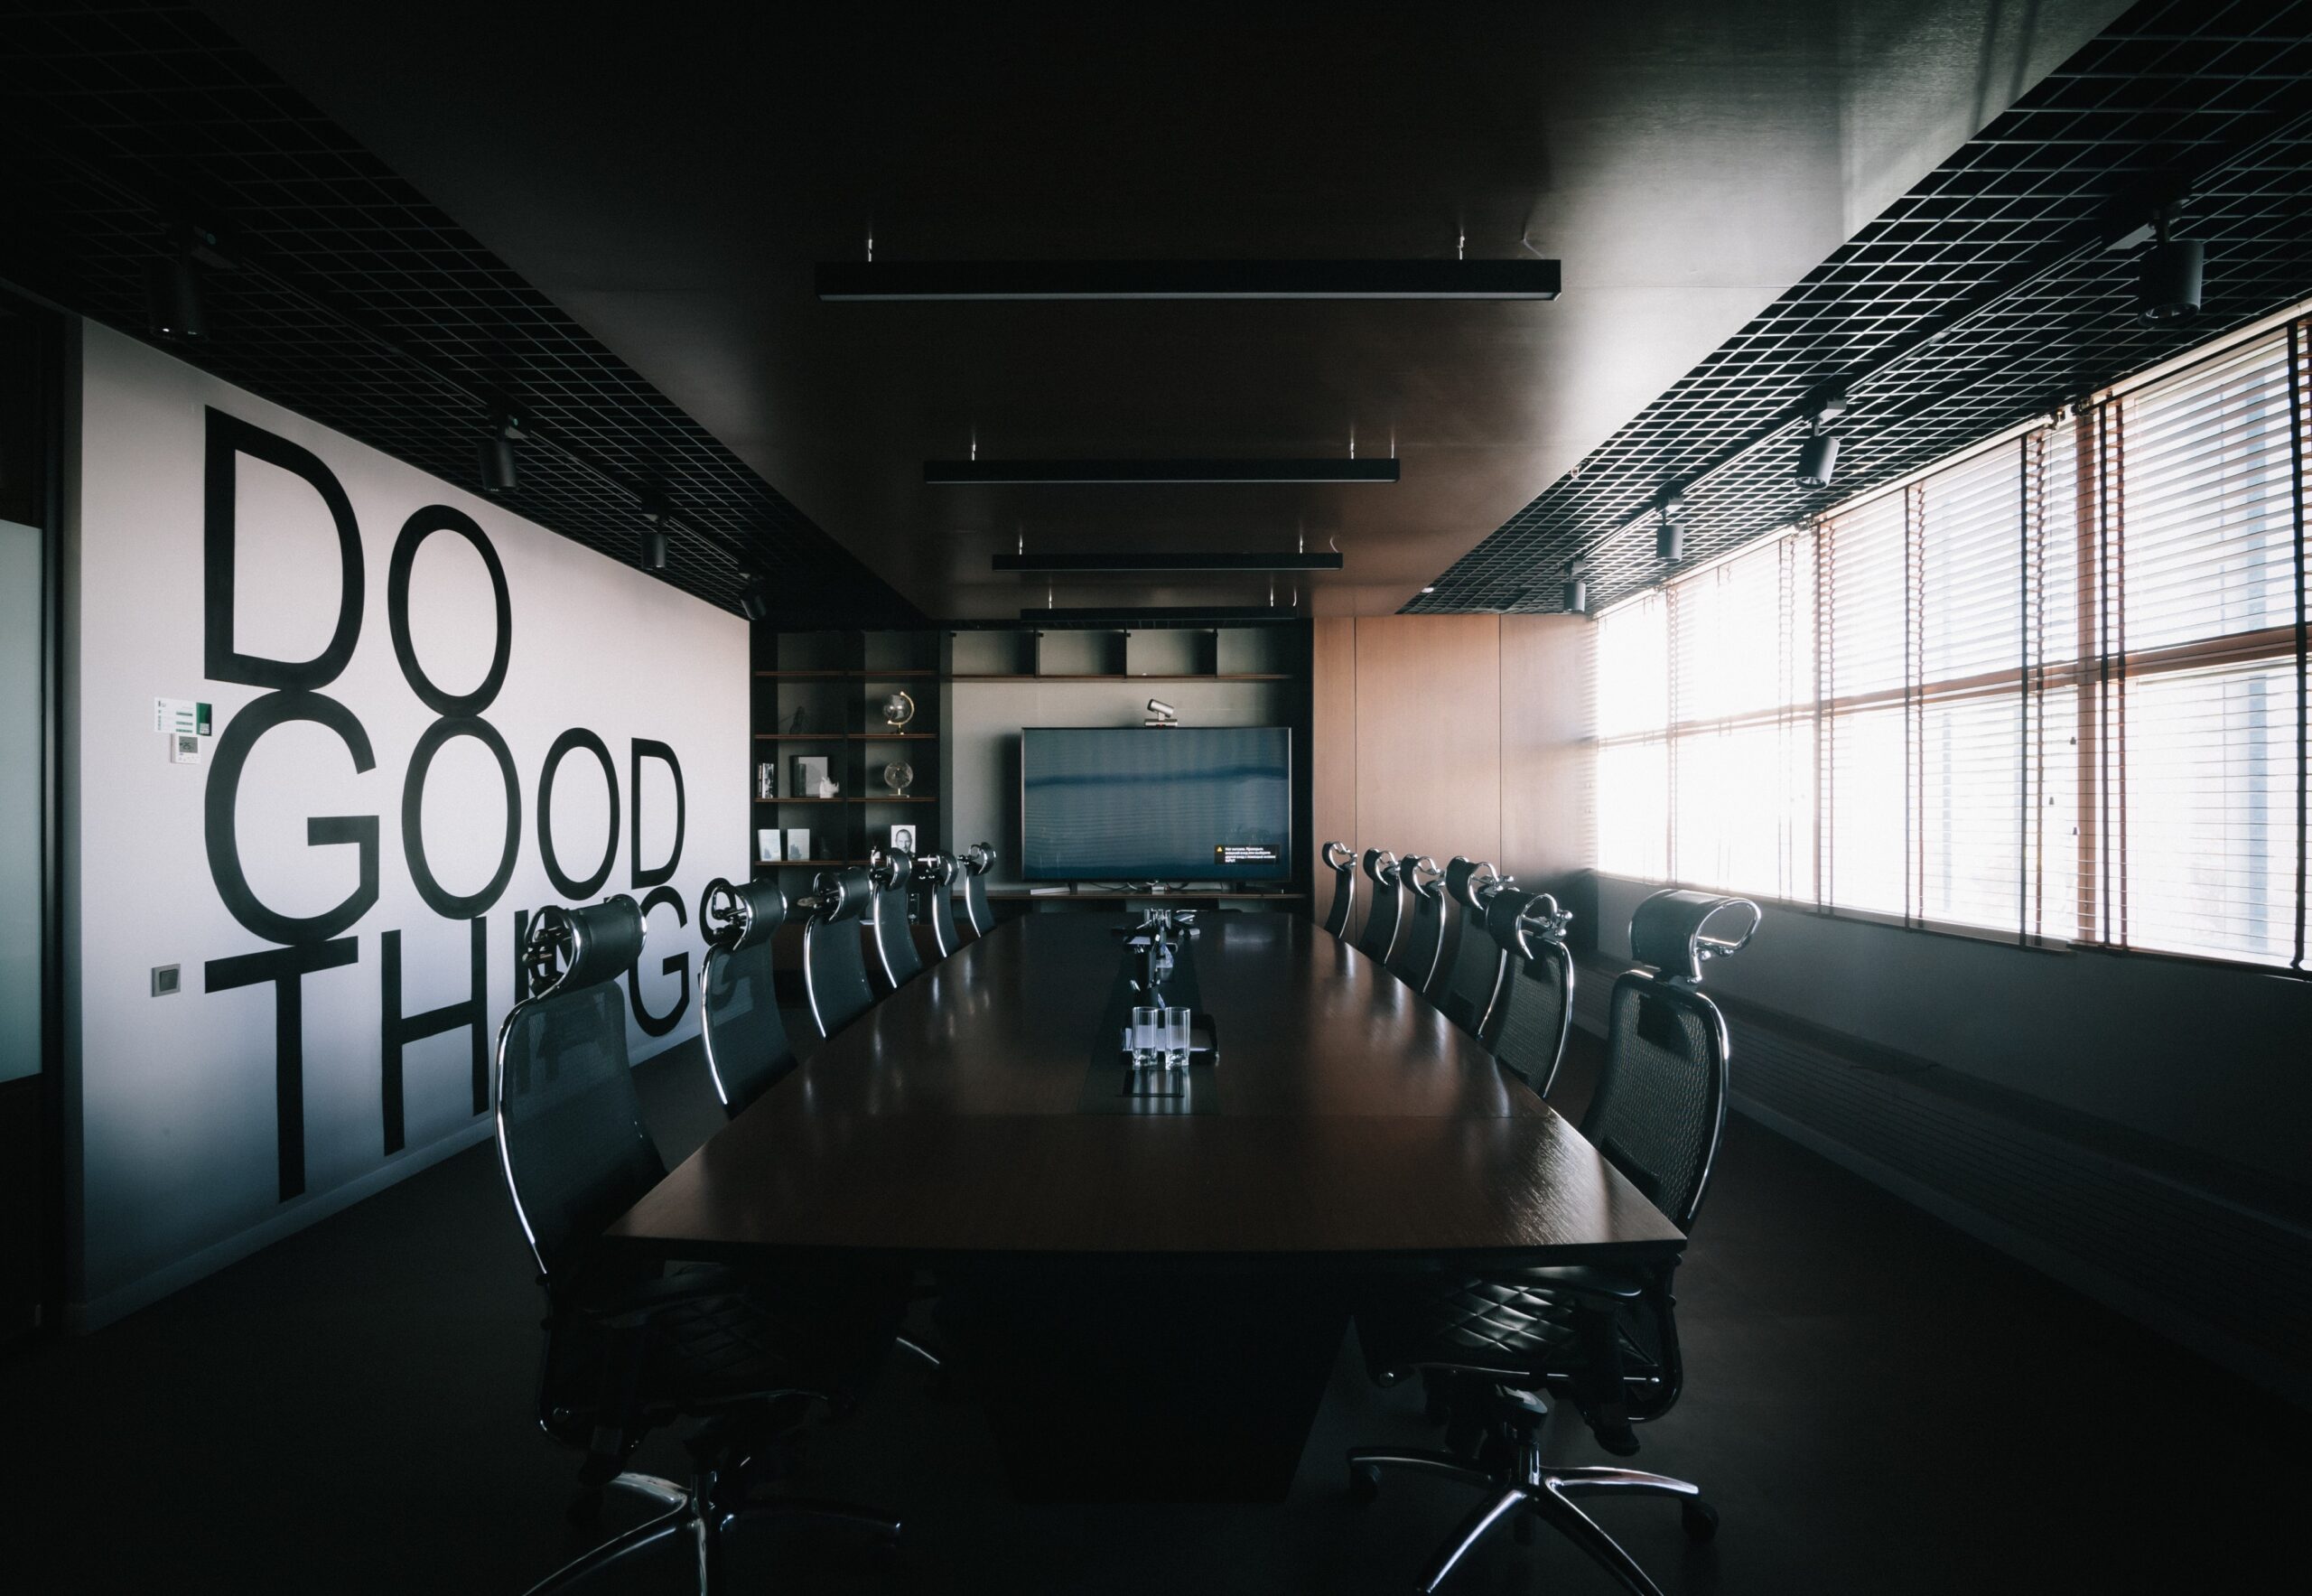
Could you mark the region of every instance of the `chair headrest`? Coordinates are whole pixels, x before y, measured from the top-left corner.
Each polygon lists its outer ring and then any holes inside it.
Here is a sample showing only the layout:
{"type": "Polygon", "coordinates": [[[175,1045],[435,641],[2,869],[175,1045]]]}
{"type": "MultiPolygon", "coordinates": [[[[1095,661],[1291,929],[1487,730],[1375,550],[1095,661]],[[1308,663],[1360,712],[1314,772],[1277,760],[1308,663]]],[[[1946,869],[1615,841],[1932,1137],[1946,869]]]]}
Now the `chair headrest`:
{"type": "Polygon", "coordinates": [[[1368,877],[1379,885],[1394,888],[1399,882],[1398,862],[1394,854],[1385,850],[1369,849],[1363,854],[1362,866],[1368,877]]]}
{"type": "Polygon", "coordinates": [[[912,880],[931,883],[943,884],[952,882],[957,871],[957,862],[951,856],[936,854],[916,855],[912,871],[912,880]]]}
{"type": "Polygon", "coordinates": [[[785,894],[775,880],[767,877],[735,885],[722,877],[711,882],[703,893],[699,911],[700,931],[709,946],[731,953],[766,943],[787,918],[788,907],[785,894]]]}
{"type": "Polygon", "coordinates": [[[876,848],[871,861],[870,873],[879,889],[888,891],[902,887],[912,873],[915,856],[908,850],[897,848],[876,848]]]}
{"type": "Polygon", "coordinates": [[[1486,899],[1511,879],[1502,876],[1491,861],[1473,861],[1464,856],[1457,856],[1446,865],[1445,877],[1447,890],[1459,902],[1473,912],[1481,911],[1486,899]]]}
{"type": "Polygon", "coordinates": [[[1483,901],[1487,930],[1496,943],[1529,960],[1538,956],[1537,943],[1562,941],[1572,918],[1550,893],[1503,887],[1489,893],[1483,901]]]}
{"type": "Polygon", "coordinates": [[[861,919],[870,908],[876,887],[867,867],[853,866],[838,870],[823,871],[815,878],[811,919],[820,924],[861,919]]]}
{"type": "Polygon", "coordinates": [[[991,870],[997,855],[993,845],[984,841],[972,845],[962,853],[959,862],[970,875],[982,875],[991,870]]]}
{"type": "Polygon", "coordinates": [[[1698,984],[1703,961],[1738,952],[1754,937],[1763,918],[1759,907],[1750,900],[1684,890],[1664,890],[1645,900],[1633,913],[1630,927],[1631,957],[1636,963],[1654,967],[1667,980],[1698,984]]]}
{"type": "Polygon", "coordinates": [[[1337,841],[1328,841],[1323,845],[1322,856],[1325,863],[1338,873],[1346,873],[1354,869],[1357,861],[1356,854],[1346,845],[1337,841]]]}
{"type": "Polygon", "coordinates": [[[633,898],[620,893],[594,905],[573,908],[549,904],[533,918],[526,940],[524,960],[532,995],[574,991],[620,975],[635,964],[643,948],[648,930],[640,909],[633,898]]]}
{"type": "Polygon", "coordinates": [[[1444,891],[1443,874],[1432,858],[1424,854],[1401,856],[1400,879],[1423,899],[1433,901],[1440,899],[1444,891]]]}

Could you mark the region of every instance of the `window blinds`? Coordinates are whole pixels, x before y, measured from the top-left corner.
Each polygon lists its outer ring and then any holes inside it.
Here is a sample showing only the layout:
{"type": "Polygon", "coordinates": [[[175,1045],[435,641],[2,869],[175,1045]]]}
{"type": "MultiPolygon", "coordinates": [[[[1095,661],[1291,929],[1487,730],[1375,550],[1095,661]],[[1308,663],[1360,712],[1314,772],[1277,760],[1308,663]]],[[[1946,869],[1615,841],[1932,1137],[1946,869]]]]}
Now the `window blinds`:
{"type": "Polygon", "coordinates": [[[2308,319],[2301,319],[2081,406],[2074,415],[1970,454],[1610,611],[1599,621],[1599,862],[1602,870],[2037,939],[2143,948],[2305,968],[2307,774],[2306,480],[2308,319]]]}

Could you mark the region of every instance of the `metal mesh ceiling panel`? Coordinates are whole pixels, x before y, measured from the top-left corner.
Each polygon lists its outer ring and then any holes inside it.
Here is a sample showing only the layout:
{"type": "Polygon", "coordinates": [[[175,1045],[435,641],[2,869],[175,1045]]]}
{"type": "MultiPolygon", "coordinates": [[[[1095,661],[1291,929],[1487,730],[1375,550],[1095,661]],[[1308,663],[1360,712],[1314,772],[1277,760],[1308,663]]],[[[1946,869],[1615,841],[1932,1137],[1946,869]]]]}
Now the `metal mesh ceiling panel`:
{"type": "Polygon", "coordinates": [[[1567,561],[1584,557],[1593,609],[1660,580],[1675,568],[1655,560],[1651,522],[1632,528],[1663,486],[1709,478],[1686,492],[1684,564],[1712,558],[2304,297],[2312,281],[2312,4],[2158,0],[2133,8],[1608,441],[1450,568],[1407,611],[1558,611],[1567,561]],[[2188,192],[2177,233],[2205,242],[2207,283],[2198,316],[2148,324],[2135,316],[2136,256],[2109,247],[2176,192],[2188,192]],[[1795,481],[1802,402],[1830,380],[1856,378],[1833,486],[1806,490],[1795,481]]]}
{"type": "Polygon", "coordinates": [[[477,453],[492,393],[509,393],[536,426],[559,444],[526,444],[511,509],[614,559],[635,558],[639,484],[661,479],[676,518],[666,578],[709,602],[735,610],[748,560],[766,573],[776,619],[822,625],[908,625],[923,620],[909,603],[606,348],[200,14],[185,5],[10,5],[0,8],[0,139],[8,226],[0,229],[0,274],[66,307],[140,337],[146,335],[145,273],[174,222],[215,229],[241,268],[204,273],[210,339],[174,351],[207,370],[455,483],[480,489],[477,453]]]}

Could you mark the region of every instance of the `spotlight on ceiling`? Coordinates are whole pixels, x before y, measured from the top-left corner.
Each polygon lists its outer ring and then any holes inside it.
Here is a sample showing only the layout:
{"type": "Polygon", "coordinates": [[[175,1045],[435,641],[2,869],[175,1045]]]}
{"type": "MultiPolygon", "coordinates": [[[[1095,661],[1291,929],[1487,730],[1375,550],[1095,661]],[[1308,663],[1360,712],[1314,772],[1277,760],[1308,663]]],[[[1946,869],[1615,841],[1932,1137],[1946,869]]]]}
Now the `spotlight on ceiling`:
{"type": "Polygon", "coordinates": [[[1817,431],[1806,438],[1803,443],[1795,475],[1798,482],[1804,487],[1819,489],[1828,486],[1833,477],[1840,440],[1835,434],[1817,431]]]}
{"type": "Polygon", "coordinates": [[[1588,607],[1586,568],[1579,561],[1569,564],[1562,588],[1562,608],[1567,613],[1586,614],[1588,607]]]}
{"type": "Polygon", "coordinates": [[[483,491],[496,498],[515,492],[519,485],[515,444],[522,437],[520,415],[504,401],[494,403],[488,432],[479,444],[479,467],[483,491]]]}
{"type": "Polygon", "coordinates": [[[767,619],[770,610],[769,586],[760,574],[749,575],[741,593],[740,602],[742,613],[751,621],[760,623],[767,619]]]}
{"type": "Polygon", "coordinates": [[[182,342],[199,341],[207,338],[207,328],[200,274],[189,250],[172,241],[169,253],[147,263],[148,318],[150,330],[155,337],[182,342]]]}
{"type": "Polygon", "coordinates": [[[664,571],[667,567],[668,542],[665,527],[668,513],[667,504],[663,488],[654,483],[647,487],[642,494],[641,515],[646,526],[638,536],[638,564],[643,569],[655,572],[664,571]]]}
{"type": "Polygon", "coordinates": [[[2138,313],[2140,321],[2154,322],[2181,320],[2197,313],[2201,303],[2205,250],[2202,241],[2173,238],[2172,229],[2181,206],[2171,204],[2161,208],[2155,217],[2153,241],[2140,255],[2138,266],[2138,313]]]}
{"type": "Polygon", "coordinates": [[[1669,484],[1663,487],[1656,494],[1655,509],[1659,518],[1656,541],[1656,558],[1666,563],[1674,563],[1683,558],[1683,529],[1679,520],[1684,508],[1683,491],[1678,485],[1669,484]]]}
{"type": "Polygon", "coordinates": [[[1828,486],[1833,478],[1840,441],[1829,429],[1849,411],[1850,400],[1843,381],[1832,383],[1815,391],[1805,408],[1810,431],[1802,446],[1795,478],[1803,486],[1818,489],[1828,486]]]}

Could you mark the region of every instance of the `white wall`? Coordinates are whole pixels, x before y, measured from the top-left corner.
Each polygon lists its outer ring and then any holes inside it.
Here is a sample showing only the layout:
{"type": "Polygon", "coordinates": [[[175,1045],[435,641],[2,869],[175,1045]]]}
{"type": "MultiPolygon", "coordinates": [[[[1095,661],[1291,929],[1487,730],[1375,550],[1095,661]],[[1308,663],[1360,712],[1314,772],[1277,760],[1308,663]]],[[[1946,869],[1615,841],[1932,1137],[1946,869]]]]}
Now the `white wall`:
{"type": "MultiPolygon", "coordinates": [[[[614,782],[584,749],[564,758],[553,786],[552,841],[568,876],[592,876],[616,819],[612,868],[591,897],[638,888],[629,826],[640,798],[639,864],[663,866],[676,847],[675,779],[662,762],[644,761],[639,796],[631,774],[633,739],[667,744],[681,768],[685,824],[668,887],[689,919],[706,880],[747,863],[748,639],[743,621],[107,329],[85,327],[67,602],[71,606],[68,1085],[78,1199],[72,1297],[82,1322],[101,1322],[487,1134],[471,1098],[472,1029],[465,1024],[404,1048],[402,1147],[390,1153],[381,1019],[387,938],[398,932],[405,1016],[467,1001],[471,993],[469,917],[486,922],[486,1035],[513,1003],[516,911],[569,898],[549,880],[539,841],[541,768],[565,729],[584,727],[608,749],[614,782]],[[509,614],[503,684],[478,716],[504,739],[520,808],[509,877],[490,893],[506,840],[506,791],[495,755],[473,734],[443,742],[421,791],[416,828],[440,891],[488,901],[438,908],[420,894],[404,832],[405,779],[421,738],[441,718],[405,677],[389,622],[389,579],[397,537],[425,506],[470,517],[502,565],[509,614]],[[307,478],[247,453],[214,455],[240,422],[295,447],[340,485],[357,529],[364,591],[349,658],[312,698],[241,680],[273,667],[210,668],[221,643],[264,660],[308,662],[331,643],[345,588],[335,519],[307,478]],[[282,953],[293,940],[314,966],[300,977],[302,1069],[284,1075],[275,980],[228,987],[236,957],[282,953]],[[202,763],[176,765],[153,723],[155,695],[213,703],[202,763]],[[205,616],[204,530],[234,535],[229,640],[219,606],[205,616]],[[254,739],[236,786],[225,757],[267,713],[298,712],[254,739]],[[375,821],[375,901],[363,905],[360,842],[375,821]],[[152,966],[181,966],[181,994],[149,996],[152,966]],[[357,723],[374,761],[360,770],[345,738],[357,723]],[[322,919],[302,931],[266,919],[322,919]],[[247,896],[230,889],[236,855],[247,896]]],[[[489,671],[499,631],[484,556],[454,529],[417,543],[408,578],[408,641],[421,672],[449,695],[474,693],[489,671]]],[[[665,1017],[686,991],[697,933],[660,903],[638,979],[641,1003],[665,1017]]],[[[629,1021],[638,1059],[695,1031],[694,1003],[661,1037],[629,1021]]]]}

